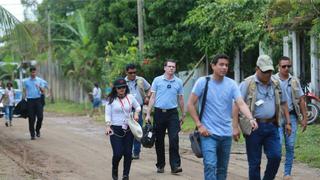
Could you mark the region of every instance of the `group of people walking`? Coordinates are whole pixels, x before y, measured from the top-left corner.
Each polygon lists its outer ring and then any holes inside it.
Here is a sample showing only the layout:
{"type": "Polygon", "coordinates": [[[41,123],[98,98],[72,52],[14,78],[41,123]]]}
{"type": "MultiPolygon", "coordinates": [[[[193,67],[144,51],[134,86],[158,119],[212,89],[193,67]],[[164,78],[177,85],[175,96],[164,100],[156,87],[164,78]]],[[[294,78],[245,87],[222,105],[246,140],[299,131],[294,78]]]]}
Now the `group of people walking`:
{"type": "MultiPolygon", "coordinates": [[[[278,62],[278,73],[273,76],[274,68],[272,59],[266,55],[259,56],[256,63],[255,74],[247,78],[238,86],[233,79],[226,77],[231,59],[227,55],[219,54],[212,59],[211,64],[213,74],[206,77],[201,77],[196,81],[188,101],[187,108],[201,135],[200,139],[204,166],[204,180],[222,180],[227,178],[227,173],[232,140],[238,141],[240,136],[239,121],[239,113],[246,117],[252,128],[252,134],[244,135],[249,168],[248,175],[250,180],[261,180],[260,172],[262,149],[268,160],[263,179],[268,180],[274,179],[278,171],[281,159],[281,143],[285,140],[286,156],[284,174],[284,179],[292,179],[291,173],[293,162],[295,141],[298,124],[300,120],[303,132],[307,127],[306,108],[303,93],[298,79],[290,74],[291,60],[287,57],[281,57],[278,62]],[[202,101],[206,101],[201,120],[197,110],[202,101]],[[206,97],[203,97],[206,84],[207,89],[206,97]]],[[[132,159],[140,159],[141,144],[135,140],[128,126],[128,120],[133,113],[133,118],[142,126],[142,107],[144,103],[148,105],[145,118],[145,122],[150,122],[152,110],[154,106],[153,123],[155,131],[155,146],[157,158],[156,167],[156,173],[165,173],[165,150],[164,139],[167,131],[169,139],[169,163],[173,174],[182,173],[181,160],[179,153],[179,134],[186,115],[184,103],[182,80],[175,76],[176,64],[174,60],[168,59],[164,64],[164,74],[155,78],[151,85],[142,77],[137,76],[137,68],[132,64],[127,65],[125,78],[116,79],[113,84],[112,92],[108,95],[105,111],[106,135],[110,136],[111,145],[113,150],[112,167],[112,179],[118,179],[118,167],[120,159],[124,156],[124,166],[122,179],[129,179],[129,173],[132,159]],[[178,106],[180,110],[181,116],[179,119],[178,106]]]]}

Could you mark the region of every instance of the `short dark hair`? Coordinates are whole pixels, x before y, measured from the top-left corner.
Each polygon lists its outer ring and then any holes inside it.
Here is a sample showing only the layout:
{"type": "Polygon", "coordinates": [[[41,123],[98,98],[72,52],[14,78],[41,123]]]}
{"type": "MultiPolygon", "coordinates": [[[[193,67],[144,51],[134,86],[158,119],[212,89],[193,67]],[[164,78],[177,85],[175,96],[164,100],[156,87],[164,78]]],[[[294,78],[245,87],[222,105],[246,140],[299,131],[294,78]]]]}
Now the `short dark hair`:
{"type": "Polygon", "coordinates": [[[99,86],[98,82],[95,82],[94,85],[96,87],[98,87],[99,86]]]}
{"type": "Polygon", "coordinates": [[[35,71],[36,71],[36,67],[32,67],[34,66],[30,67],[30,71],[29,69],[30,72],[35,71]]]}
{"type": "Polygon", "coordinates": [[[176,66],[176,61],[173,59],[166,59],[164,63],[164,66],[167,66],[167,63],[170,62],[174,63],[176,66]]]}
{"type": "Polygon", "coordinates": [[[291,59],[289,57],[285,56],[281,56],[278,61],[278,63],[279,65],[282,60],[286,60],[291,61],[291,59]]]}
{"type": "Polygon", "coordinates": [[[131,63],[129,64],[127,64],[126,67],[126,71],[128,71],[130,69],[136,69],[136,65],[131,63]]]}
{"type": "Polygon", "coordinates": [[[211,65],[212,64],[216,65],[217,64],[219,59],[225,59],[229,61],[230,61],[230,59],[228,55],[224,54],[219,54],[215,55],[211,61],[211,65]]]}

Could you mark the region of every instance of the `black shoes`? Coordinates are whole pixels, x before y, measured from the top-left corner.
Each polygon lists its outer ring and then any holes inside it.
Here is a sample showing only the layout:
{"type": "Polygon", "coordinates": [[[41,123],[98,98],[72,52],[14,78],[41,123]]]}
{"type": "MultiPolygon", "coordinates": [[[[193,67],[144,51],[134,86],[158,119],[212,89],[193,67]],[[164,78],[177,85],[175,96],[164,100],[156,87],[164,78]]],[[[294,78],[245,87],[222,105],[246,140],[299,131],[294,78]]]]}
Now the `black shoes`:
{"type": "Polygon", "coordinates": [[[37,132],[36,135],[38,137],[40,137],[40,132],[37,132]]]}
{"type": "Polygon", "coordinates": [[[157,169],[157,173],[164,173],[164,167],[160,168],[159,166],[157,169]]]}
{"type": "Polygon", "coordinates": [[[33,135],[31,138],[31,140],[35,140],[36,139],[33,135]]]}
{"type": "Polygon", "coordinates": [[[5,122],[5,126],[8,127],[9,126],[8,122],[5,122]]]}
{"type": "Polygon", "coordinates": [[[139,155],[137,155],[133,154],[132,157],[133,160],[138,160],[140,158],[139,155]]]}
{"type": "Polygon", "coordinates": [[[171,172],[172,174],[176,174],[182,172],[182,168],[180,167],[176,167],[172,169],[171,172]]]}
{"type": "Polygon", "coordinates": [[[122,179],[123,180],[129,180],[129,177],[125,175],[124,175],[122,179]]]}

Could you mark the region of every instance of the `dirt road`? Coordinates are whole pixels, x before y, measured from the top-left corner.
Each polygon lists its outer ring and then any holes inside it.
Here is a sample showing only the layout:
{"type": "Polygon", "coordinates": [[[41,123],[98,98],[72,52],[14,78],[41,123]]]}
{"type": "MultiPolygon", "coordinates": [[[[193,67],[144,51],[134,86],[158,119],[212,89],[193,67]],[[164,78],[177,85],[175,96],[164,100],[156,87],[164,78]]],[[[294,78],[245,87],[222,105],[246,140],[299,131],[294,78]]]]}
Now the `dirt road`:
{"type": "MultiPolygon", "coordinates": [[[[104,134],[104,130],[102,125],[94,122],[86,117],[68,117],[51,114],[46,114],[42,131],[42,136],[31,142],[27,127],[27,120],[23,119],[14,119],[14,126],[10,127],[5,127],[1,121],[0,128],[0,179],[40,179],[69,180],[90,179],[94,180],[111,179],[111,166],[112,152],[109,140],[104,134]]],[[[149,180],[158,180],[162,179],[171,180],[198,180],[203,179],[203,169],[201,159],[197,159],[191,154],[188,141],[186,135],[181,134],[180,146],[181,146],[182,163],[183,173],[176,175],[172,175],[168,164],[165,168],[165,174],[157,174],[155,166],[156,157],[154,149],[143,149],[140,160],[133,161],[130,175],[130,179],[149,180]]],[[[245,152],[243,145],[234,143],[228,173],[228,179],[235,180],[247,179],[247,164],[245,152]]],[[[320,170],[308,167],[302,164],[296,163],[293,170],[295,179],[302,179],[313,180],[320,179],[320,170]]],[[[276,179],[281,179],[282,175],[283,163],[276,179]]]]}

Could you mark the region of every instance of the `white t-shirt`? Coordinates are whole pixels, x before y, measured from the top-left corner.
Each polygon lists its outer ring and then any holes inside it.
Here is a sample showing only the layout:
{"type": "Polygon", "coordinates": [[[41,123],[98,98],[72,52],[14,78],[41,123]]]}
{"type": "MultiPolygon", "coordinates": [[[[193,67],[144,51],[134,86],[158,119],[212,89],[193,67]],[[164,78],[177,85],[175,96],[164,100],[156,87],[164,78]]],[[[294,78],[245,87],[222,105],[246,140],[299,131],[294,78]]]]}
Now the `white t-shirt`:
{"type": "Polygon", "coordinates": [[[116,98],[114,100],[110,105],[108,101],[107,100],[105,107],[105,122],[111,122],[111,125],[121,126],[129,124],[128,123],[128,119],[130,118],[130,114],[132,111],[132,107],[134,108],[136,112],[140,112],[141,111],[141,107],[137,100],[135,99],[133,95],[129,94],[128,93],[126,97],[122,99],[116,98]]]}
{"type": "Polygon", "coordinates": [[[96,99],[101,99],[101,89],[98,87],[99,88],[95,87],[93,89],[93,98],[96,99]]]}
{"type": "Polygon", "coordinates": [[[9,105],[8,103],[9,106],[14,106],[15,100],[14,95],[14,91],[11,87],[11,90],[10,90],[6,88],[5,93],[8,97],[8,101],[9,105]]]}

